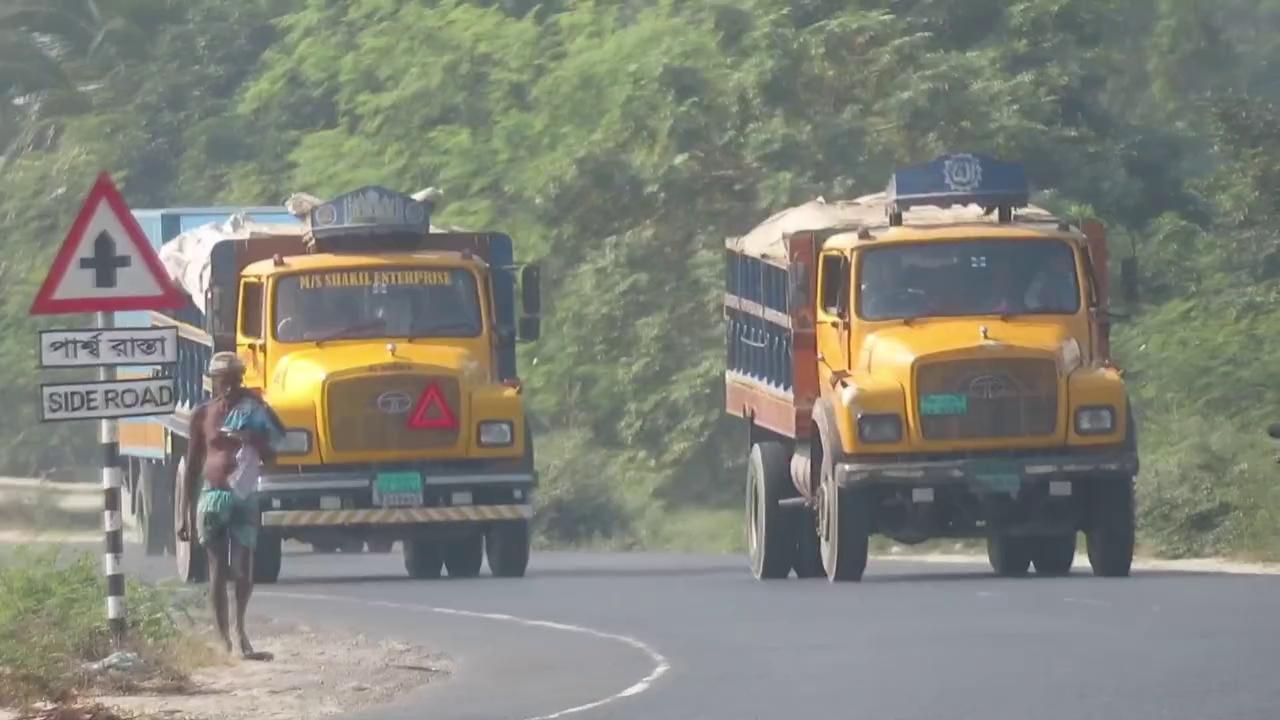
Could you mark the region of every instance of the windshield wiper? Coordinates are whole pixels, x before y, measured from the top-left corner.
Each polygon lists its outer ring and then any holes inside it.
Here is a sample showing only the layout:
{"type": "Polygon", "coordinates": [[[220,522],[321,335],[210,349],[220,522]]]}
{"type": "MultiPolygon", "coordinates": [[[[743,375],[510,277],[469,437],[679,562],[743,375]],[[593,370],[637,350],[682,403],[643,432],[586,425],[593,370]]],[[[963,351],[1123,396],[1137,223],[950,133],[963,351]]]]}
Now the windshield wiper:
{"type": "Polygon", "coordinates": [[[386,323],[385,319],[379,318],[378,319],[366,321],[349,326],[316,339],[314,342],[318,345],[323,342],[338,339],[347,334],[385,327],[386,323]]]}

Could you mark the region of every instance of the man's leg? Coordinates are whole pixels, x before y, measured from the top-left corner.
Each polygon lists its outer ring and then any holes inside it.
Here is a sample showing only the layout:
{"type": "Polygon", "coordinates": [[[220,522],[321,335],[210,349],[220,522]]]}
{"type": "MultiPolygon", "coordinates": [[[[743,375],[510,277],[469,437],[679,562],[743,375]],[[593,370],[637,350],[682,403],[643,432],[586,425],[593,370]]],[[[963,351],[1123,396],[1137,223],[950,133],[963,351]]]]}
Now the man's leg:
{"type": "Polygon", "coordinates": [[[208,561],[210,601],[219,633],[229,653],[233,651],[229,625],[226,588],[228,572],[228,534],[223,532],[205,540],[208,561]]]}
{"type": "Polygon", "coordinates": [[[258,506],[255,497],[241,501],[237,509],[236,522],[231,533],[232,543],[232,554],[236,586],[236,626],[242,658],[254,660],[272,660],[271,654],[254,650],[247,633],[245,618],[254,583],[254,550],[257,540],[258,526],[258,506]]]}
{"type": "Polygon", "coordinates": [[[245,546],[238,542],[233,541],[233,571],[235,579],[236,603],[236,627],[241,653],[247,656],[254,652],[246,630],[245,618],[247,607],[253,588],[253,549],[245,546]]]}

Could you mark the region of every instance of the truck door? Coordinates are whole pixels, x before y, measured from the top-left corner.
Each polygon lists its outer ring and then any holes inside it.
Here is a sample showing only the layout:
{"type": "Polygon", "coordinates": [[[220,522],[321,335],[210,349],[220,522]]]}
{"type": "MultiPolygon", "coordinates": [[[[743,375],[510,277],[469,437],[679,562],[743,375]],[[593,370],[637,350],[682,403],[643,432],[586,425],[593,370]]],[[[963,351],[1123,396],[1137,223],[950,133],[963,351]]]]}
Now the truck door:
{"type": "Polygon", "coordinates": [[[246,278],[241,281],[239,296],[239,305],[237,339],[237,352],[246,365],[245,386],[252,388],[265,388],[267,369],[265,353],[264,322],[265,305],[264,300],[264,285],[259,278],[246,278]]]}
{"type": "Polygon", "coordinates": [[[850,328],[849,306],[851,273],[850,257],[840,250],[822,253],[819,264],[817,322],[816,334],[820,376],[824,381],[834,372],[846,372],[849,368],[850,328]]]}

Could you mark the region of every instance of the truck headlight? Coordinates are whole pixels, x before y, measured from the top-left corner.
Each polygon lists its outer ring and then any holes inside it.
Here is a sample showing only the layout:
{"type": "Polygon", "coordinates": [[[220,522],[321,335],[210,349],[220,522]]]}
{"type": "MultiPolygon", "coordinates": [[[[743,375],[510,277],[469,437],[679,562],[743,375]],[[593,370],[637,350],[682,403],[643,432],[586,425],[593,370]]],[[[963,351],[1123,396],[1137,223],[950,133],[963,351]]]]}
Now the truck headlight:
{"type": "Polygon", "coordinates": [[[307,430],[299,429],[290,429],[285,432],[283,439],[275,447],[277,454],[290,455],[304,455],[309,453],[311,448],[311,435],[307,430]]]}
{"type": "Polygon", "coordinates": [[[494,447],[509,446],[513,444],[513,423],[506,421],[485,421],[478,424],[478,445],[485,447],[494,447]]]}
{"type": "Polygon", "coordinates": [[[861,442],[882,444],[900,442],[902,435],[902,427],[900,417],[895,414],[876,414],[874,415],[859,415],[858,420],[858,431],[861,442]]]}
{"type": "Polygon", "coordinates": [[[1109,406],[1080,407],[1075,413],[1075,424],[1076,432],[1081,435],[1092,435],[1107,434],[1113,432],[1115,425],[1115,412],[1113,407],[1109,406]]]}

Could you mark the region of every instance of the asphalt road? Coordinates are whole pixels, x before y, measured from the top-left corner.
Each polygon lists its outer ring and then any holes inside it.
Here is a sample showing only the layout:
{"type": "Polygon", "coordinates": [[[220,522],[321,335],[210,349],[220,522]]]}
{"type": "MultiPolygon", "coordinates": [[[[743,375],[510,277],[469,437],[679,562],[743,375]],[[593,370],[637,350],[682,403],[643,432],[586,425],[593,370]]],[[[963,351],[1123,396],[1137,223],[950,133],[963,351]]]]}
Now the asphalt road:
{"type": "MultiPolygon", "coordinates": [[[[304,552],[287,556],[280,584],[262,587],[254,602],[257,611],[416,643],[451,655],[457,663],[454,678],[404,697],[394,705],[352,717],[362,720],[581,718],[653,720],[787,718],[873,718],[877,720],[1036,720],[1276,719],[1280,713],[1280,577],[1141,572],[1128,579],[1094,579],[1085,566],[1066,579],[997,579],[982,565],[965,566],[873,560],[863,583],[832,585],[823,580],[760,583],[750,578],[744,557],[536,553],[528,577],[518,580],[411,581],[403,577],[400,555],[314,555],[304,552]]],[[[147,561],[148,575],[167,570],[167,563],[147,561]]]]}

